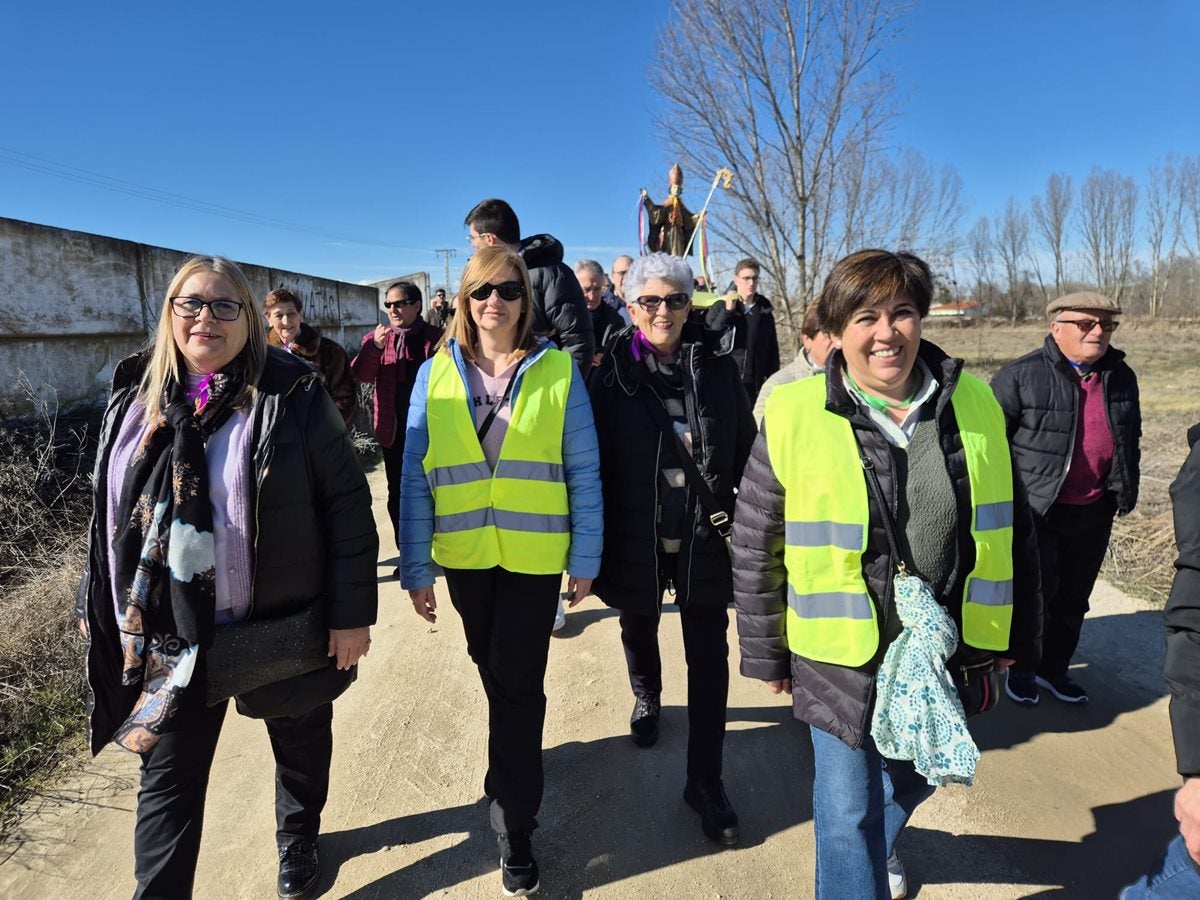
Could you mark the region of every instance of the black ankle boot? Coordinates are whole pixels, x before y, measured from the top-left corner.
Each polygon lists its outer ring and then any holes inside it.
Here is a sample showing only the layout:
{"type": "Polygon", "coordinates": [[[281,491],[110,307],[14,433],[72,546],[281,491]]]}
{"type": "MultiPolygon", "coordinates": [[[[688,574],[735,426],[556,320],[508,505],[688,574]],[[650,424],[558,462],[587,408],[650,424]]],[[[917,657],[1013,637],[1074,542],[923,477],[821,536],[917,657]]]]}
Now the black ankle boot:
{"type": "Polygon", "coordinates": [[[640,747],[652,747],[658,739],[660,715],[660,700],[658,695],[637,696],[630,721],[631,736],[635,744],[640,747]]]}
{"type": "Polygon", "coordinates": [[[317,886],[320,876],[320,864],[315,840],[299,840],[279,850],[278,897],[284,900],[307,900],[317,886]]]}
{"type": "Polygon", "coordinates": [[[717,778],[709,780],[689,780],[685,788],[684,795],[685,802],[700,815],[702,828],[707,837],[727,847],[735,846],[740,838],[737,815],[734,811],[726,794],[721,779],[717,778]]]}

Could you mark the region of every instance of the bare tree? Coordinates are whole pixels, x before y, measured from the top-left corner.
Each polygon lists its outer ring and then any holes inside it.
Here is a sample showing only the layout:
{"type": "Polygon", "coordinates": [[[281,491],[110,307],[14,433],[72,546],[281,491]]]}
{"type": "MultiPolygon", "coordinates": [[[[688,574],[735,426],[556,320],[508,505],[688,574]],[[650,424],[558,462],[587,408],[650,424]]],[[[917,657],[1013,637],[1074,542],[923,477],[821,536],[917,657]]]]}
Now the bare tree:
{"type": "Polygon", "coordinates": [[[1123,294],[1127,291],[1132,262],[1137,202],[1137,186],[1133,179],[1114,171],[1094,168],[1082,186],[1080,194],[1080,210],[1081,232],[1091,260],[1094,282],[1100,291],[1119,303],[1123,294]]]}
{"type": "Polygon", "coordinates": [[[985,216],[978,219],[967,234],[967,247],[972,271],[975,281],[975,299],[980,305],[980,310],[990,312],[992,294],[994,245],[990,220],[985,216]]]}
{"type": "Polygon", "coordinates": [[[1045,190],[1045,197],[1034,196],[1031,201],[1031,216],[1038,233],[1053,257],[1055,268],[1054,280],[1055,296],[1062,295],[1065,279],[1064,259],[1067,225],[1073,201],[1073,188],[1071,176],[1061,173],[1053,173],[1048,177],[1045,190]]]}
{"type": "Polygon", "coordinates": [[[1151,317],[1157,317],[1162,307],[1181,234],[1181,219],[1183,200],[1181,185],[1182,170],[1177,156],[1172,154],[1150,167],[1146,187],[1146,233],[1150,254],[1150,295],[1149,310],[1151,317]]]}
{"type": "MultiPolygon", "coordinates": [[[[1184,157],[1179,166],[1179,189],[1181,196],[1181,236],[1194,270],[1197,262],[1200,258],[1200,156],[1184,157]]],[[[1189,281],[1191,285],[1190,298],[1193,304],[1197,298],[1197,280],[1193,278],[1189,281]]]]}
{"type": "Polygon", "coordinates": [[[1025,297],[1027,281],[1022,278],[1022,263],[1028,258],[1029,234],[1029,217],[1020,207],[1016,200],[1010,197],[1003,213],[998,219],[995,231],[995,249],[1003,266],[1008,289],[1007,303],[1011,323],[1015,324],[1025,316],[1025,297]]]}
{"type": "Polygon", "coordinates": [[[961,215],[961,181],[953,170],[934,171],[916,157],[889,160],[883,137],[896,112],[892,79],[881,63],[880,53],[896,36],[909,3],[878,0],[673,0],[670,19],[662,29],[650,81],[667,102],[658,123],[666,145],[689,171],[707,174],[726,164],[736,171],[735,182],[710,225],[716,236],[761,260],[794,324],[825,273],[841,254],[871,242],[922,247],[944,241],[961,215]],[[911,205],[900,218],[881,216],[880,205],[902,206],[906,199],[911,205]]]}

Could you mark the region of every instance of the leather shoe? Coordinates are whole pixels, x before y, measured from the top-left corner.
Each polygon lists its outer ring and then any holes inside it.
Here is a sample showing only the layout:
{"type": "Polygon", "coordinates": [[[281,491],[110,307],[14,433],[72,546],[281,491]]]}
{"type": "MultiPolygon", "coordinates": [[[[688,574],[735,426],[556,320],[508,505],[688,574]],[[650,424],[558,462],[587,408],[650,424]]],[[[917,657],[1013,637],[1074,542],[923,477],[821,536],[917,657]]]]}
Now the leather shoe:
{"type": "Polygon", "coordinates": [[[301,840],[281,848],[279,854],[278,897],[284,900],[308,900],[317,886],[320,876],[320,865],[317,849],[316,841],[301,840]]]}
{"type": "Polygon", "coordinates": [[[740,838],[737,817],[724,790],[721,778],[707,780],[688,780],[684,793],[685,802],[700,815],[702,828],[706,836],[726,847],[736,846],[740,838]]]}
{"type": "Polygon", "coordinates": [[[658,695],[637,696],[630,721],[631,737],[637,746],[645,748],[653,746],[658,738],[660,714],[660,699],[658,695]]]}

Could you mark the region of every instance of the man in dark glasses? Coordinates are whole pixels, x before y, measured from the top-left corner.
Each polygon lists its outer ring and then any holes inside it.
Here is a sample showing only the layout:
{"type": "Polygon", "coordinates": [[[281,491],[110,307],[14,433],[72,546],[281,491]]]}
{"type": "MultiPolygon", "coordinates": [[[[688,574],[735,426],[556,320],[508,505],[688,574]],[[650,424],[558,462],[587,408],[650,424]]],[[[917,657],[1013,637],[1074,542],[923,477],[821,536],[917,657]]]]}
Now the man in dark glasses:
{"type": "Polygon", "coordinates": [[[579,282],[569,266],[563,262],[564,252],[562,243],[549,234],[540,234],[521,240],[519,219],[509,204],[502,199],[490,198],[479,202],[467,215],[464,222],[468,229],[468,241],[473,249],[500,244],[520,253],[529,271],[532,288],[533,327],[537,335],[547,337],[573,357],[583,374],[590,372],[594,349],[591,320],[579,282]]]}
{"type": "Polygon", "coordinates": [[[1008,673],[1006,690],[1010,698],[1023,705],[1036,705],[1042,687],[1063,703],[1086,704],[1089,694],[1067,672],[1077,645],[1093,587],[1108,546],[1114,516],[1129,513],[1138,500],[1141,422],[1137,380],[1120,350],[1109,346],[1121,309],[1118,303],[1099,293],[1086,291],[1061,296],[1047,304],[1050,332],[1041,348],[1004,366],[994,377],[990,385],[1005,413],[1011,445],[1037,524],[1045,605],[1042,654],[1039,660],[1020,660],[1008,673]]]}
{"type": "Polygon", "coordinates": [[[388,490],[387,507],[398,544],[398,519],[405,432],[410,397],[420,365],[433,355],[434,348],[442,336],[442,328],[422,320],[422,292],[417,285],[407,281],[399,281],[388,287],[382,303],[387,321],[364,335],[360,350],[350,366],[357,381],[374,385],[374,430],[383,453],[388,490]]]}

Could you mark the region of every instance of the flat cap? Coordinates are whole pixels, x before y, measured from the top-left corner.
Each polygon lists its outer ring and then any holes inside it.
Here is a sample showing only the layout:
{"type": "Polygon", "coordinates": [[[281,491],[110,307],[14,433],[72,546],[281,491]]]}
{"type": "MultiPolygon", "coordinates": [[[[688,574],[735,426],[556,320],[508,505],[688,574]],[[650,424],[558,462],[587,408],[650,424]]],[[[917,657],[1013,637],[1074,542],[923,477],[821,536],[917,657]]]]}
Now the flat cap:
{"type": "Polygon", "coordinates": [[[1091,309],[1118,314],[1122,312],[1120,305],[1106,296],[1094,291],[1081,291],[1067,294],[1053,300],[1046,306],[1046,315],[1051,316],[1060,311],[1072,310],[1091,309]]]}

